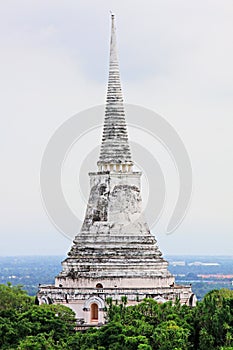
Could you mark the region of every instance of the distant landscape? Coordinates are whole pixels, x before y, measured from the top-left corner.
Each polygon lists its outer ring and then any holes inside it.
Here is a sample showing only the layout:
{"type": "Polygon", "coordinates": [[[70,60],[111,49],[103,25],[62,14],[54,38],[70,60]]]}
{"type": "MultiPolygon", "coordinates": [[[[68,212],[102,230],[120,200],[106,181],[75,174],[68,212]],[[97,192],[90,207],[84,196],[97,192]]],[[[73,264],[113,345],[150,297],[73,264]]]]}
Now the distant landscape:
{"type": "Polygon", "coordinates": [[[214,289],[219,289],[224,288],[233,289],[233,256],[173,256],[168,256],[166,257],[169,262],[169,269],[174,275],[176,279],[177,284],[192,284],[192,288],[199,301],[203,298],[206,293],[214,289]]]}
{"type": "MultiPolygon", "coordinates": [[[[171,273],[175,275],[177,284],[192,284],[192,288],[198,299],[201,300],[207,292],[214,289],[227,288],[233,290],[233,256],[165,256],[169,263],[169,269],[171,273]]],[[[61,271],[61,261],[66,257],[58,256],[15,256],[13,257],[0,257],[0,284],[5,284],[10,281],[13,285],[23,285],[23,288],[32,296],[36,294],[39,283],[44,284],[54,284],[54,277],[61,271]]]]}

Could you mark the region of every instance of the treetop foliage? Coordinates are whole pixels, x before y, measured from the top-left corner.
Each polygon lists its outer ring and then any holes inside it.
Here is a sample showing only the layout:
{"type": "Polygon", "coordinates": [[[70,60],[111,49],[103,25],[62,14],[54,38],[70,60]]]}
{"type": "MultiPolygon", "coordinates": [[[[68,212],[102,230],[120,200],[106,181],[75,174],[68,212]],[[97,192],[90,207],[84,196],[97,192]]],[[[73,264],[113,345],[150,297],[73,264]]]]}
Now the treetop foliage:
{"type": "Polygon", "coordinates": [[[21,286],[9,285],[0,285],[0,349],[10,350],[14,349],[21,350],[121,350],[233,350],[233,291],[225,289],[211,291],[193,308],[180,304],[178,300],[173,304],[169,302],[161,304],[152,299],[144,299],[144,301],[133,306],[127,306],[127,298],[123,297],[117,305],[110,297],[107,301],[106,318],[107,324],[99,328],[89,328],[86,332],[75,331],[76,322],[74,311],[62,305],[35,305],[34,298],[28,296],[21,286]]]}

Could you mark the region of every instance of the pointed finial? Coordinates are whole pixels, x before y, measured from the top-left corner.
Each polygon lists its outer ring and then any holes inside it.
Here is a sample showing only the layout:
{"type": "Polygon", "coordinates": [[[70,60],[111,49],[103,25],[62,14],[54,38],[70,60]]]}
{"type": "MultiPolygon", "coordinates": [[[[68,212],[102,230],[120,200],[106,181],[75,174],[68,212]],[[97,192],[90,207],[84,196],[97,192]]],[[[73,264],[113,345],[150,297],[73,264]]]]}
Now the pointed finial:
{"type": "Polygon", "coordinates": [[[116,41],[115,24],[115,20],[114,22],[115,16],[112,11],[110,11],[111,15],[112,23],[111,29],[111,33],[110,50],[110,61],[117,61],[117,54],[116,41]]]}
{"type": "Polygon", "coordinates": [[[110,10],[111,17],[112,21],[112,28],[114,25],[115,14],[110,10]]]}

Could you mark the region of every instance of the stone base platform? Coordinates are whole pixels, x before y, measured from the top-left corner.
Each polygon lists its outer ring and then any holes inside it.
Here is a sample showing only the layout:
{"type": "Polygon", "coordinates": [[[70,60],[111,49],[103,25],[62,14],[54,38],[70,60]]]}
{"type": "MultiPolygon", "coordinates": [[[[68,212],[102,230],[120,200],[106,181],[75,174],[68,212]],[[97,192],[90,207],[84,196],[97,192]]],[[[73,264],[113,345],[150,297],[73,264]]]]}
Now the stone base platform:
{"type": "Polygon", "coordinates": [[[47,303],[48,304],[63,304],[70,308],[75,312],[77,320],[77,327],[100,326],[106,322],[105,317],[107,304],[106,302],[107,298],[112,298],[113,301],[121,301],[122,296],[126,296],[128,301],[128,306],[137,304],[146,298],[152,298],[161,304],[167,301],[171,301],[174,303],[177,298],[181,304],[185,304],[189,306],[194,306],[196,301],[195,295],[192,293],[191,286],[181,286],[175,285],[170,287],[154,288],[101,288],[101,284],[98,288],[76,288],[56,287],[52,285],[40,285],[37,295],[39,304],[47,303]]]}

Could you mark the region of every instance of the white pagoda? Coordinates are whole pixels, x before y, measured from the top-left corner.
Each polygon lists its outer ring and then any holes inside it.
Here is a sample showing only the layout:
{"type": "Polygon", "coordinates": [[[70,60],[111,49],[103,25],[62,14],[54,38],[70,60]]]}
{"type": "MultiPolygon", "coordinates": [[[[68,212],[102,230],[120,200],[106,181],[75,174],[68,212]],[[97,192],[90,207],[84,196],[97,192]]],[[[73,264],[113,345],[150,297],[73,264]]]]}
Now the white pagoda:
{"type": "Polygon", "coordinates": [[[90,173],[90,194],[85,216],[81,230],[76,236],[67,257],[62,263],[62,270],[55,280],[55,285],[40,285],[37,297],[39,303],[47,303],[64,304],[74,310],[79,324],[83,326],[100,325],[105,323],[105,315],[106,299],[110,297],[114,300],[121,300],[121,296],[127,296],[128,305],[136,304],[146,297],[153,298],[159,302],[174,301],[178,298],[181,304],[186,304],[192,306],[195,302],[195,296],[192,292],[191,286],[179,286],[175,284],[175,279],[168,270],[168,263],[164,260],[154,237],[151,233],[142,212],[142,207],[140,189],[140,179],[141,173],[133,170],[133,165],[128,138],[124,109],[117,55],[114,15],[111,15],[112,22],[111,31],[109,76],[102,142],[97,172],[90,173]]]}

